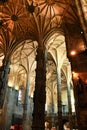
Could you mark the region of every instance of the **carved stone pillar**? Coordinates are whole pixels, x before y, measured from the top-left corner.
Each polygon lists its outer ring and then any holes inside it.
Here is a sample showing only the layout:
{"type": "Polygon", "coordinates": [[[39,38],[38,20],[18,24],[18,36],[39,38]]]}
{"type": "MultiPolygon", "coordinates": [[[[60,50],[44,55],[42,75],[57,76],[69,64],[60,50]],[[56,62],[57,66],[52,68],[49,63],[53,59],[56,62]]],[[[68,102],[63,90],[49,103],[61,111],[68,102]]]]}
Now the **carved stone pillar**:
{"type": "Polygon", "coordinates": [[[72,130],[72,113],[71,100],[71,90],[70,85],[71,77],[71,73],[70,64],[68,64],[67,67],[67,90],[68,104],[69,115],[69,119],[71,130],[72,130]]]}
{"type": "Polygon", "coordinates": [[[3,60],[3,64],[1,68],[0,69],[0,108],[4,107],[3,106],[4,101],[6,92],[6,89],[8,85],[7,86],[8,77],[9,69],[10,61],[7,61],[3,60]]]}
{"type": "Polygon", "coordinates": [[[14,110],[17,99],[16,92],[14,89],[15,88],[10,88],[8,87],[5,99],[3,108],[2,115],[1,119],[2,119],[1,125],[1,129],[6,130],[4,129],[9,130],[12,123],[12,117],[14,110]]]}
{"type": "Polygon", "coordinates": [[[28,130],[32,130],[32,126],[31,128],[32,124],[32,118],[33,106],[33,100],[30,96],[29,98],[29,110],[28,108],[29,114],[28,113],[29,117],[28,128],[28,130]]]}
{"type": "Polygon", "coordinates": [[[73,75],[74,90],[73,88],[74,92],[75,102],[76,116],[78,128],[80,130],[82,130],[81,125],[80,111],[79,103],[78,96],[78,92],[79,84],[78,79],[75,79],[73,75]]]}
{"type": "Polygon", "coordinates": [[[51,122],[52,120],[52,125],[53,127],[55,123],[54,114],[54,89],[53,82],[52,80],[51,87],[52,99],[52,105],[51,103],[52,113],[52,117],[51,122]]]}
{"type": "Polygon", "coordinates": [[[46,94],[45,90],[46,84],[46,69],[45,56],[45,52],[43,48],[39,48],[38,46],[36,58],[37,64],[36,73],[35,86],[34,97],[33,101],[34,99],[34,104],[33,117],[32,126],[32,130],[44,130],[45,128],[45,124],[44,126],[45,120],[45,108],[46,94]]]}
{"type": "Polygon", "coordinates": [[[51,89],[52,93],[52,115],[54,112],[54,90],[53,86],[54,88],[53,83],[52,81],[52,91],[51,89]]]}
{"type": "Polygon", "coordinates": [[[26,113],[24,114],[26,114],[23,119],[23,130],[31,130],[32,128],[31,129],[32,123],[32,109],[33,105],[32,100],[29,96],[28,98],[29,98],[28,104],[24,107],[26,107],[25,111],[26,113]]]}
{"type": "Polygon", "coordinates": [[[61,94],[61,72],[60,68],[57,68],[57,86],[58,98],[57,97],[58,101],[58,118],[59,130],[62,130],[62,107],[61,94]]]}
{"type": "Polygon", "coordinates": [[[23,120],[23,130],[31,130],[31,126],[32,116],[31,116],[33,104],[32,106],[32,99],[30,98],[28,94],[29,92],[29,81],[28,79],[25,92],[25,96],[24,107],[23,120]]]}
{"type": "Polygon", "coordinates": [[[28,97],[29,89],[29,81],[27,79],[27,83],[25,91],[25,96],[24,103],[23,116],[23,130],[27,130],[27,127],[28,123],[27,123],[29,120],[29,116],[28,118],[29,115],[28,114],[29,100],[29,95],[28,97]]]}

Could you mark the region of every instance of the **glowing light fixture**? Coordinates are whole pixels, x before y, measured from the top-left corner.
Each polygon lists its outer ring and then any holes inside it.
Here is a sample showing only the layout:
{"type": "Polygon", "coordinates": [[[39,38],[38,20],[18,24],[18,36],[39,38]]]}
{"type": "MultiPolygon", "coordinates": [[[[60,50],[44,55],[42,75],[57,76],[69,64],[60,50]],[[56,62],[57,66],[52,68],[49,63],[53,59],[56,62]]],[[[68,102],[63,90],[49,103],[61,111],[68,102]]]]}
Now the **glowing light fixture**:
{"type": "Polygon", "coordinates": [[[77,73],[73,71],[72,73],[73,77],[73,79],[79,79],[78,73],[77,73]]]}
{"type": "Polygon", "coordinates": [[[83,31],[81,31],[81,34],[83,34],[83,31]]]}
{"type": "Polygon", "coordinates": [[[75,52],[74,50],[70,52],[70,55],[74,56],[75,54],[76,56],[76,50],[75,52]]]}

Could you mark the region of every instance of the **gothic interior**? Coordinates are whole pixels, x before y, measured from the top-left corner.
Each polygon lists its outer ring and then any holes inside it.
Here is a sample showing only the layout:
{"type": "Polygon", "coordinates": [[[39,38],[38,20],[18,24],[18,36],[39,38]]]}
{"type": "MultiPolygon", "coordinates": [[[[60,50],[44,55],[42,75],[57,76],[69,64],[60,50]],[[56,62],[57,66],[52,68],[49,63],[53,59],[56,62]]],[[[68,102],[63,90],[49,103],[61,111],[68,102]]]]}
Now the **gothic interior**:
{"type": "Polygon", "coordinates": [[[71,129],[80,130],[86,130],[87,128],[87,71],[87,0],[24,0],[0,0],[0,130],[44,130],[49,126],[49,130],[53,127],[56,130],[63,130],[63,124],[68,121],[70,124],[71,129]]]}

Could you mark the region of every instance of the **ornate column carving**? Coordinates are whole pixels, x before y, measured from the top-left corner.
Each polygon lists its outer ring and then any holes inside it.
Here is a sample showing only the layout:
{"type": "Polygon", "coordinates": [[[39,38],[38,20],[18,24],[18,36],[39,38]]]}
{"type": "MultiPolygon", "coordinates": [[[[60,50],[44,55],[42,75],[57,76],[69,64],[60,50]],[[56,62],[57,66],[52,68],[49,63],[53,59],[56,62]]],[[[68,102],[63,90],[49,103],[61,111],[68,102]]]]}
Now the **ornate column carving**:
{"type": "Polygon", "coordinates": [[[80,111],[78,99],[78,95],[77,90],[79,85],[78,80],[78,78],[75,79],[73,75],[73,80],[74,88],[73,88],[75,100],[75,104],[76,116],[77,121],[78,129],[81,130],[80,127],[81,123],[80,118],[80,111]]]}
{"type": "Polygon", "coordinates": [[[8,87],[6,94],[3,108],[2,115],[1,119],[2,119],[0,123],[1,123],[0,128],[6,130],[4,129],[9,130],[12,122],[12,116],[14,112],[14,110],[17,100],[17,93],[15,89],[13,88],[8,87]]]}
{"type": "Polygon", "coordinates": [[[57,68],[57,86],[58,98],[57,97],[58,101],[58,120],[59,126],[59,130],[62,130],[62,107],[61,94],[61,69],[59,68],[57,68]]]}
{"type": "Polygon", "coordinates": [[[3,64],[1,68],[0,69],[0,76],[1,74],[0,79],[0,108],[4,107],[3,106],[4,101],[7,87],[9,85],[7,85],[9,70],[10,72],[9,65],[10,67],[10,62],[8,59],[7,62],[4,58],[3,63],[3,64]]]}
{"type": "Polygon", "coordinates": [[[70,85],[71,77],[71,73],[70,64],[68,64],[67,67],[67,91],[68,101],[68,105],[69,115],[69,119],[71,130],[72,128],[72,113],[71,100],[71,90],[70,85]]]}
{"type": "Polygon", "coordinates": [[[16,90],[13,88],[8,88],[8,93],[7,98],[6,102],[7,100],[6,104],[6,108],[4,108],[5,114],[5,120],[4,125],[4,129],[9,130],[12,122],[12,117],[16,103],[17,103],[17,97],[16,90]]]}
{"type": "Polygon", "coordinates": [[[45,55],[45,50],[42,48],[38,47],[37,52],[36,59],[37,63],[36,74],[35,84],[34,99],[33,98],[34,104],[33,117],[32,126],[32,130],[44,130],[45,128],[45,124],[44,126],[45,120],[45,108],[46,94],[45,90],[46,84],[46,70],[45,55]]]}
{"type": "Polygon", "coordinates": [[[31,120],[32,116],[31,118],[32,109],[32,105],[33,107],[32,102],[32,100],[33,99],[29,98],[29,94],[28,96],[29,90],[30,84],[29,86],[29,81],[28,79],[25,92],[25,96],[24,107],[23,120],[23,130],[31,130],[31,122],[32,118],[31,120]]]}

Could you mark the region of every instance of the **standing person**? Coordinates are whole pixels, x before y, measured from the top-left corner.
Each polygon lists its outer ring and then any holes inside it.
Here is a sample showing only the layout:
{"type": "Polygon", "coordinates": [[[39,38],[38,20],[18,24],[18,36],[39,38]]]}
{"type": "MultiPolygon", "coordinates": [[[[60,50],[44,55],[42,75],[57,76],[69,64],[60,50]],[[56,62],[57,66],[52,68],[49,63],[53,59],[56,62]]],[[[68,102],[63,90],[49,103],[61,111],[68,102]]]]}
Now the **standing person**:
{"type": "Polygon", "coordinates": [[[70,128],[70,124],[71,123],[67,122],[63,125],[64,130],[72,130],[70,128]]]}

